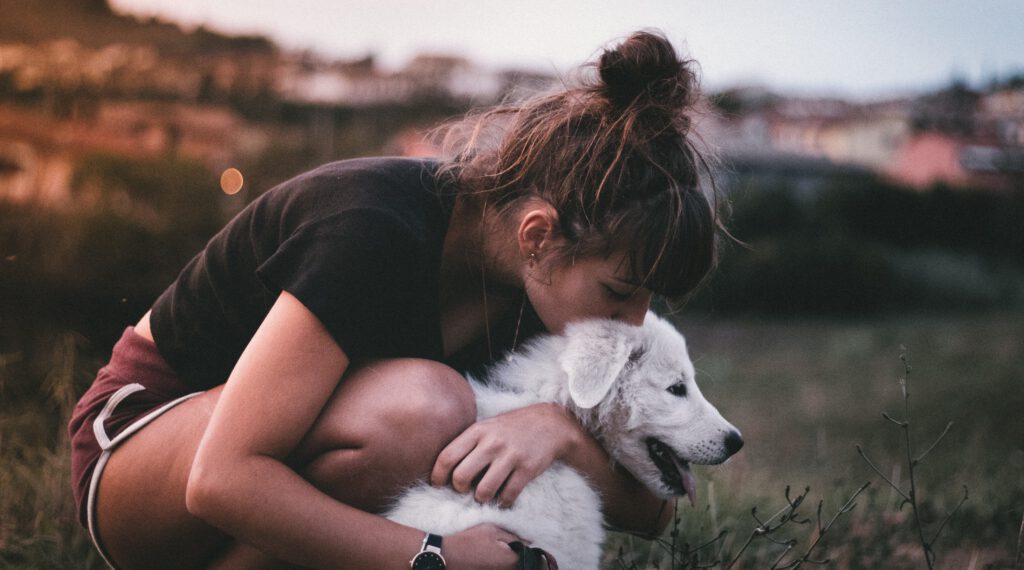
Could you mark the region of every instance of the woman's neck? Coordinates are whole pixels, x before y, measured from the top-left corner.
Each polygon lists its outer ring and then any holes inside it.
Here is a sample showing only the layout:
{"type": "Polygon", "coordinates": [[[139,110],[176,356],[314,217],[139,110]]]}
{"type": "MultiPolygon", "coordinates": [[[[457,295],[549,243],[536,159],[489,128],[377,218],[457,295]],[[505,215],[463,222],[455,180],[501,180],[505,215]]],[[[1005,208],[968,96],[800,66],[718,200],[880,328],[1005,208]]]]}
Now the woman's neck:
{"type": "Polygon", "coordinates": [[[464,198],[460,198],[456,202],[445,240],[442,263],[442,276],[448,276],[454,281],[479,283],[483,280],[492,292],[499,295],[505,293],[517,296],[522,289],[522,278],[518,270],[514,231],[508,228],[507,221],[464,198]]]}
{"type": "Polygon", "coordinates": [[[440,275],[439,300],[445,349],[448,355],[476,340],[506,319],[510,312],[517,310],[522,300],[522,284],[517,282],[514,265],[509,259],[507,243],[516,241],[502,229],[504,225],[491,213],[486,214],[479,208],[460,198],[456,203],[444,244],[440,275]]]}

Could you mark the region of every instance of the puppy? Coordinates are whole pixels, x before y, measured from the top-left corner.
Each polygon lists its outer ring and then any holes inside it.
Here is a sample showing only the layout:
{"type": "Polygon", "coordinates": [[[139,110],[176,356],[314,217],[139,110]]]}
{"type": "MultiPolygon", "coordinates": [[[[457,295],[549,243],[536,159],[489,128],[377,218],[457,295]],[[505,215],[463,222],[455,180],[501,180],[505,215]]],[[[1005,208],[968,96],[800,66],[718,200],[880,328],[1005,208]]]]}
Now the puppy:
{"type": "MultiPolygon", "coordinates": [[[[640,328],[609,320],[593,320],[568,325],[564,334],[537,338],[488,371],[486,384],[470,378],[477,402],[480,420],[536,403],[553,402],[563,405],[603,446],[612,458],[660,497],[687,496],[692,505],[696,503],[696,483],[690,464],[719,464],[743,447],[741,435],[700,393],[682,334],[652,312],[640,328]]],[[[598,569],[604,538],[600,496],[578,472],[558,462],[527,485],[511,509],[476,502],[470,494],[461,494],[450,488],[433,488],[424,482],[407,490],[385,515],[394,521],[437,534],[450,534],[486,521],[504,528],[552,554],[562,569],[598,569]]]]}

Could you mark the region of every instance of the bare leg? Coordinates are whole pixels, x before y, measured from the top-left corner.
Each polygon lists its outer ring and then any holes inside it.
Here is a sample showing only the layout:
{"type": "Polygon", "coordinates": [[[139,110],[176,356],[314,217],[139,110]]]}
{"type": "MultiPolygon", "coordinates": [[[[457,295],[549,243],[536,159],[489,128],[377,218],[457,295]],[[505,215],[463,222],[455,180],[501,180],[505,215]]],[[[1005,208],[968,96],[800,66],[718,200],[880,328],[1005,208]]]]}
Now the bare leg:
{"type": "Polygon", "coordinates": [[[340,501],[369,512],[379,512],[411,482],[426,478],[442,448],[475,421],[475,401],[465,379],[447,367],[432,362],[412,360],[388,360],[368,364],[360,369],[360,382],[344,382],[338,389],[295,454],[297,468],[304,476],[324,492],[340,501]],[[416,376],[416,382],[393,381],[416,376]]]}
{"type": "MultiPolygon", "coordinates": [[[[427,475],[440,449],[475,420],[475,405],[471,391],[462,376],[440,364],[424,360],[404,359],[375,361],[352,367],[289,462],[297,471],[328,495],[364,510],[377,512],[404,487],[427,475]]],[[[253,548],[233,544],[230,538],[189,514],[185,508],[185,488],[195,451],[221,391],[216,388],[173,409],[124,443],[112,456],[100,482],[97,518],[103,543],[121,568],[187,568],[204,566],[214,561],[223,568],[259,567],[269,562],[253,548]]]]}

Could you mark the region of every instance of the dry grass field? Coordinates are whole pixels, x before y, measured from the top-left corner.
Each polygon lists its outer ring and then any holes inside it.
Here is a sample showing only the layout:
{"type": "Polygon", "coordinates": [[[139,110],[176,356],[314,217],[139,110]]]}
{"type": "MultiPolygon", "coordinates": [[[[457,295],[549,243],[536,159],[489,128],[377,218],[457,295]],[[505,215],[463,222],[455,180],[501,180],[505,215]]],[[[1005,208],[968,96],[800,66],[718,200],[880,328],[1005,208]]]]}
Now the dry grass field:
{"type": "MultiPolygon", "coordinates": [[[[934,546],[937,568],[1011,568],[1024,509],[1024,389],[1024,318],[1019,314],[888,317],[865,320],[737,320],[681,315],[677,320],[687,336],[704,392],[744,433],[746,448],[727,465],[698,469],[700,501],[696,509],[679,506],[676,530],[655,543],[613,533],[607,555],[607,568],[771,568],[792,539],[797,542],[776,567],[798,560],[815,540],[818,502],[827,522],[862,484],[871,481],[850,512],[842,514],[807,559],[831,561],[824,568],[926,568],[910,508],[856,453],[858,443],[888,477],[906,489],[908,476],[901,428],[882,418],[882,412],[903,419],[901,346],[905,347],[912,369],[909,376],[911,432],[917,455],[926,449],[951,420],[950,432],[916,469],[917,501],[928,537],[935,533],[948,511],[957,506],[967,485],[969,498],[946,525],[934,546]],[[792,499],[809,489],[796,517],[811,518],[810,524],[788,523],[767,538],[758,536],[739,554],[757,525],[750,512],[754,507],[763,523],[786,509],[786,486],[792,499]],[[667,553],[674,542],[675,562],[667,553]]],[[[53,331],[35,334],[18,347],[5,346],[0,357],[0,388],[21,393],[20,398],[5,398],[0,416],[0,566],[7,568],[98,568],[103,567],[73,518],[63,421],[102,358],[75,334],[53,331]],[[28,385],[35,386],[35,395],[25,396],[28,385]]]]}
{"type": "MultiPolygon", "coordinates": [[[[899,377],[908,377],[911,440],[916,458],[953,422],[949,432],[915,469],[917,497],[926,538],[932,537],[969,488],[969,498],[945,526],[934,546],[937,568],[1010,568],[1018,547],[1018,534],[1024,513],[1024,340],[1024,321],[1020,314],[890,317],[867,320],[743,321],[680,317],[704,392],[743,432],[747,446],[729,464],[700,470],[702,498],[696,510],[681,505],[678,544],[687,541],[691,548],[728,531],[722,539],[700,552],[699,563],[672,565],[661,546],[643,549],[633,538],[634,557],[610,553],[610,567],[642,567],[656,560],[662,568],[727,567],[757,525],[750,512],[755,506],[762,521],[786,507],[786,486],[793,497],[810,488],[800,513],[812,521],[805,525],[789,524],[771,538],[799,541],[777,567],[796,561],[816,539],[817,506],[820,500],[826,522],[863,483],[872,482],[851,511],[841,516],[810,558],[831,559],[830,568],[926,568],[911,510],[856,452],[858,443],[887,477],[908,493],[908,473],[902,429],[882,417],[884,411],[897,420],[906,417],[899,377]],[[912,371],[906,375],[900,349],[904,347],[912,371]]],[[[786,547],[759,536],[732,568],[771,568],[786,547]]]]}

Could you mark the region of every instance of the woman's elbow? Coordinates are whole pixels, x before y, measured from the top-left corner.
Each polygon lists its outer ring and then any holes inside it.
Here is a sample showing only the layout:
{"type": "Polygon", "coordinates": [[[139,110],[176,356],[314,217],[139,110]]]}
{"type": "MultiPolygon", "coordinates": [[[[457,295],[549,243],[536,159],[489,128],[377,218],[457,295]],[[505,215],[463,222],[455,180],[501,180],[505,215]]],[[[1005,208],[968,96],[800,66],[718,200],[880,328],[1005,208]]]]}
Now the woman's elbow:
{"type": "Polygon", "coordinates": [[[197,460],[189,475],[185,495],[185,505],[189,514],[207,522],[213,522],[209,519],[218,511],[218,504],[223,501],[224,491],[218,487],[220,478],[216,477],[211,469],[201,467],[197,460]]]}

